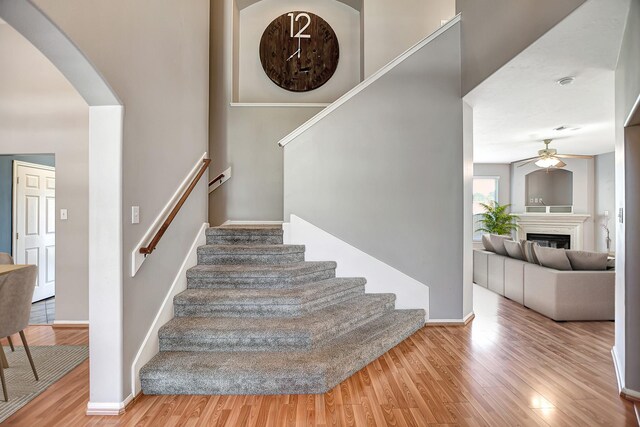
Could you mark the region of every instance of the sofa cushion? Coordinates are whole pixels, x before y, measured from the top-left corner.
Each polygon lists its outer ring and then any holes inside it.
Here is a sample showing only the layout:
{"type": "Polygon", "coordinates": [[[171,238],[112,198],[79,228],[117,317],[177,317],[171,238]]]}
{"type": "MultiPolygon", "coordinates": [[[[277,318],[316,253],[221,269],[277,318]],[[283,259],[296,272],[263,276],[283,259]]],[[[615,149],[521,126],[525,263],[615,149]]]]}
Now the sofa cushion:
{"type": "Polygon", "coordinates": [[[536,244],[533,248],[535,254],[538,260],[540,265],[548,268],[552,268],[557,270],[568,271],[572,270],[571,264],[564,249],[558,249],[538,246],[536,244]]]}
{"type": "Polygon", "coordinates": [[[508,256],[507,252],[505,248],[504,243],[505,240],[509,240],[510,238],[509,236],[505,236],[493,234],[491,234],[490,237],[490,241],[495,253],[505,256],[508,256]]]}
{"type": "Polygon", "coordinates": [[[507,253],[511,258],[519,260],[526,260],[521,246],[520,242],[509,240],[505,240],[504,245],[507,253]]]}
{"type": "Polygon", "coordinates": [[[572,250],[568,250],[566,254],[573,270],[606,270],[607,268],[608,254],[595,252],[572,250]]]}
{"type": "Polygon", "coordinates": [[[539,262],[537,258],[533,248],[538,245],[537,243],[532,241],[522,240],[521,242],[521,246],[524,256],[525,260],[530,263],[539,264],[539,262]]]}
{"type": "Polygon", "coordinates": [[[482,243],[486,251],[495,252],[495,250],[492,244],[491,245],[490,235],[488,234],[483,234],[482,237],[482,243]]]}

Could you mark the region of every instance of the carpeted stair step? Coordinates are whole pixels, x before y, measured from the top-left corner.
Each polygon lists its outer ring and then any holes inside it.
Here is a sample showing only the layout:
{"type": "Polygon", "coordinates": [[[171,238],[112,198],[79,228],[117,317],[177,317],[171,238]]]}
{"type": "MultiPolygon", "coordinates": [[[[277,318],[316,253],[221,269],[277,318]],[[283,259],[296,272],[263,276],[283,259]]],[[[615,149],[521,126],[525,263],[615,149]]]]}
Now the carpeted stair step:
{"type": "Polygon", "coordinates": [[[216,289],[233,288],[237,289],[242,288],[262,289],[271,288],[289,288],[300,284],[327,279],[335,277],[336,263],[331,261],[323,261],[319,262],[306,262],[276,265],[197,265],[187,271],[187,289],[206,288],[216,289]]]}
{"type": "Polygon", "coordinates": [[[207,245],[199,247],[197,251],[198,257],[198,264],[218,265],[222,264],[229,265],[240,265],[247,264],[251,265],[262,264],[268,264],[275,265],[279,264],[304,262],[305,252],[305,245],[207,245]]]}
{"type": "Polygon", "coordinates": [[[334,304],[296,319],[286,318],[234,318],[176,317],[162,327],[159,332],[160,351],[273,351],[308,350],[328,339],[332,339],[351,331],[394,308],[395,294],[365,294],[342,303],[334,304]]]}
{"type": "Polygon", "coordinates": [[[350,332],[330,341],[311,351],[305,352],[159,352],[140,372],[142,390],[146,395],[161,394],[224,395],[235,394],[312,394],[325,393],[399,343],[424,325],[425,315],[424,310],[392,310],[350,332]]]}
{"type": "Polygon", "coordinates": [[[188,289],[174,297],[174,313],[176,317],[254,317],[296,317],[351,298],[364,294],[366,281],[364,278],[334,278],[302,284],[293,288],[266,289],[258,292],[254,289],[188,289]]]}
{"type": "Polygon", "coordinates": [[[206,231],[206,241],[208,245],[228,245],[232,244],[247,245],[279,245],[283,244],[283,231],[281,227],[256,227],[244,226],[242,227],[228,226],[208,228],[206,231]]]}

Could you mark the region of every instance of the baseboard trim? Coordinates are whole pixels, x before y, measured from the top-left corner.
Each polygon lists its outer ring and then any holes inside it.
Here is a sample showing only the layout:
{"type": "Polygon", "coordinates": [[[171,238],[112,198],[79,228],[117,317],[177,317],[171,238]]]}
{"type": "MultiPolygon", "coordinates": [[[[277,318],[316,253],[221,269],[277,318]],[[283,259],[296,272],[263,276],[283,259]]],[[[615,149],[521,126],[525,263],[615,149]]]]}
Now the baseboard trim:
{"type": "Polygon", "coordinates": [[[464,326],[470,323],[475,317],[475,315],[473,311],[461,319],[431,319],[427,320],[425,326],[464,326]]]}
{"type": "MultiPolygon", "coordinates": [[[[631,401],[635,402],[640,403],[640,392],[626,388],[623,381],[621,371],[620,371],[618,355],[615,346],[611,348],[611,352],[618,386],[619,395],[624,398],[631,401]]],[[[636,414],[638,409],[636,405],[636,414]]]]}
{"type": "Polygon", "coordinates": [[[222,226],[231,225],[281,225],[285,222],[283,221],[252,221],[230,220],[226,220],[222,225],[222,226]]]}
{"type": "Polygon", "coordinates": [[[203,223],[196,235],[165,297],[157,312],[155,317],[145,336],[131,365],[131,388],[133,396],[137,396],[141,389],[139,379],[139,371],[151,358],[157,354],[159,345],[158,330],[163,325],[174,317],[173,308],[173,298],[176,294],[185,290],[187,285],[186,272],[190,267],[197,264],[197,248],[202,245],[206,244],[206,238],[205,233],[210,224],[203,223]]]}
{"type": "Polygon", "coordinates": [[[118,416],[124,414],[127,407],[133,400],[133,395],[129,394],[123,402],[88,402],[86,411],[86,415],[91,416],[118,416]]]}
{"type": "Polygon", "coordinates": [[[65,320],[61,320],[59,321],[55,321],[52,325],[53,328],[89,328],[89,321],[75,321],[65,320]]]}

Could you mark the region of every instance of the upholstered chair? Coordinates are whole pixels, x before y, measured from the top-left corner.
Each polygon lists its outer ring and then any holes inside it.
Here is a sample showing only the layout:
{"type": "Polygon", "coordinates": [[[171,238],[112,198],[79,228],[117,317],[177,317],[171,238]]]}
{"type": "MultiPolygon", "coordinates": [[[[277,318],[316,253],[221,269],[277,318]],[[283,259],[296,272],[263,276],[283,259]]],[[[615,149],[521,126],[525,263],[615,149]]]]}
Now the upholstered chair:
{"type": "Polygon", "coordinates": [[[13,259],[10,254],[6,253],[0,252],[0,265],[9,265],[14,264],[13,259]]]}
{"type": "MultiPolygon", "coordinates": [[[[37,275],[37,266],[33,265],[29,265],[0,276],[0,337],[6,337],[14,334],[19,333],[36,380],[39,379],[24,333],[29,321],[31,308],[31,300],[34,292],[37,275]]],[[[1,346],[0,345],[0,379],[2,383],[3,392],[5,401],[8,401],[8,395],[5,380],[3,362],[7,363],[1,346]]]]}
{"type": "MultiPolygon", "coordinates": [[[[12,265],[14,264],[13,259],[10,254],[2,252],[0,252],[0,265],[12,265]]],[[[6,337],[10,346],[12,352],[15,351],[15,350],[11,337],[6,337]]]]}

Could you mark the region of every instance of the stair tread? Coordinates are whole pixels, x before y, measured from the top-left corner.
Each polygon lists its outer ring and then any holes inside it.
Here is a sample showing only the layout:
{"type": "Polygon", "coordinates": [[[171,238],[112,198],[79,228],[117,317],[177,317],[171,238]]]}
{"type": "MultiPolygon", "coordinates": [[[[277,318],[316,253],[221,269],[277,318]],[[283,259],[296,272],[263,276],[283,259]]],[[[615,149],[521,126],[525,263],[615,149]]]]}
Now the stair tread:
{"type": "Polygon", "coordinates": [[[262,304],[266,305],[275,304],[301,304],[315,299],[321,296],[347,289],[365,285],[367,281],[363,278],[332,278],[300,285],[293,288],[267,288],[258,292],[254,289],[235,289],[231,288],[215,289],[201,288],[187,289],[174,297],[174,304],[181,305],[191,304],[196,305],[239,304],[262,304]]]}
{"type": "Polygon", "coordinates": [[[260,255],[275,254],[300,253],[305,251],[305,245],[300,245],[278,244],[277,245],[269,244],[261,244],[253,245],[239,244],[235,245],[227,244],[209,244],[198,247],[198,253],[205,253],[226,254],[230,253],[247,255],[252,254],[260,255]]]}
{"type": "Polygon", "coordinates": [[[242,333],[244,338],[248,335],[254,337],[301,336],[313,336],[324,333],[329,329],[339,326],[347,321],[362,317],[366,318],[370,310],[375,310],[376,306],[392,303],[395,299],[395,294],[365,294],[346,301],[328,306],[296,318],[284,317],[276,317],[256,319],[249,317],[221,317],[176,317],[163,326],[159,332],[161,338],[196,338],[227,337],[242,333]]]}
{"type": "Polygon", "coordinates": [[[306,262],[272,265],[257,265],[228,264],[214,265],[197,265],[187,270],[187,277],[203,277],[212,276],[235,277],[289,277],[329,269],[335,269],[337,265],[335,261],[304,261],[306,262]]]}
{"type": "Polygon", "coordinates": [[[325,342],[311,351],[265,352],[159,352],[140,372],[145,394],[163,393],[168,394],[244,394],[323,393],[368,364],[423,326],[425,314],[423,310],[393,310],[333,340],[325,342]]]}
{"type": "Polygon", "coordinates": [[[271,227],[267,226],[224,226],[220,227],[211,227],[206,229],[206,236],[235,236],[240,235],[263,236],[279,236],[283,234],[283,230],[281,226],[275,226],[271,227]]]}

